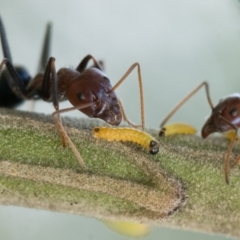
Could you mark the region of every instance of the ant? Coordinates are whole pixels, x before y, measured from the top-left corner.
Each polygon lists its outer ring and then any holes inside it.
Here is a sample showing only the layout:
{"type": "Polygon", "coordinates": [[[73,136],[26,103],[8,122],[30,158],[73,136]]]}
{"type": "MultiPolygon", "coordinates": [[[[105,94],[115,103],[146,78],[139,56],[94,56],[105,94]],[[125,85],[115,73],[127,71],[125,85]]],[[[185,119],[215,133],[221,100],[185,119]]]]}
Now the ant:
{"type": "MultiPolygon", "coordinates": [[[[15,86],[15,82],[9,74],[7,70],[3,70],[1,74],[0,85],[0,107],[14,108],[21,104],[25,99],[18,90],[15,86]]],[[[38,68],[38,72],[43,72],[45,68],[47,61],[49,57],[50,48],[51,34],[51,24],[48,22],[45,34],[41,56],[38,68]]],[[[0,16],[0,35],[3,54],[5,59],[12,63],[12,59],[10,50],[5,29],[5,28],[2,20],[0,16]]],[[[21,78],[21,82],[23,86],[27,87],[30,83],[31,78],[27,70],[22,66],[14,66],[15,70],[20,77],[21,78]]]]}
{"type": "Polygon", "coordinates": [[[44,73],[39,73],[25,85],[23,80],[10,61],[5,57],[0,64],[0,72],[4,65],[12,78],[8,78],[8,82],[11,88],[20,99],[41,99],[48,102],[52,102],[55,110],[52,114],[53,119],[61,136],[63,148],[65,147],[67,142],[75,155],[81,167],[84,169],[85,165],[81,156],[64,129],[61,121],[60,114],[66,112],[74,110],[79,110],[91,118],[99,118],[112,125],[116,126],[120,124],[122,120],[122,118],[134,127],[139,127],[139,125],[135,125],[128,120],[122,106],[121,102],[116,96],[115,91],[120,85],[135,68],[137,68],[140,93],[141,123],[140,127],[144,130],[145,126],[144,115],[143,96],[141,72],[139,63],[134,63],[117,83],[112,87],[110,81],[103,71],[98,61],[91,55],[86,55],[76,69],[66,68],[61,68],[57,73],[55,66],[55,59],[50,57],[46,66],[44,73]],[[68,100],[74,107],[59,110],[59,101],[63,100],[68,100]],[[88,63],[91,59],[93,62],[93,66],[87,68],[88,63]]]}
{"type": "MultiPolygon", "coordinates": [[[[203,82],[192,91],[165,117],[160,126],[162,128],[172,115],[192,96],[202,87],[205,87],[207,99],[212,111],[211,115],[205,123],[202,128],[201,135],[203,139],[207,138],[211,134],[215,132],[219,132],[221,133],[226,132],[232,130],[234,131],[234,135],[229,145],[225,159],[224,166],[224,170],[225,180],[228,185],[229,183],[229,175],[228,177],[229,170],[229,166],[230,156],[235,143],[237,139],[237,133],[240,126],[240,93],[235,93],[221,99],[218,104],[214,107],[210,98],[209,90],[209,86],[207,82],[203,82]]],[[[240,160],[240,154],[234,161],[230,168],[232,168],[237,165],[240,160]]]]}

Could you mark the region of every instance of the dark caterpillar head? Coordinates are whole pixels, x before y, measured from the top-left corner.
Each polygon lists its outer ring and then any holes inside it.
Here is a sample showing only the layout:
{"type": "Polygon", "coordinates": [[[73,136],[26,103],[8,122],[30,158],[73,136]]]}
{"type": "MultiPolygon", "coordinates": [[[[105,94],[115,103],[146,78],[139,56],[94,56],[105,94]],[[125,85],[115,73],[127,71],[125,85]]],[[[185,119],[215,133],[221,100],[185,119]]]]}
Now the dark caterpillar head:
{"type": "Polygon", "coordinates": [[[150,149],[150,151],[149,152],[154,155],[155,153],[156,155],[159,151],[159,143],[157,141],[153,140],[152,140],[149,145],[150,149]]]}
{"type": "Polygon", "coordinates": [[[166,128],[162,127],[164,128],[160,129],[159,134],[159,136],[164,137],[165,135],[166,128]]]}
{"type": "Polygon", "coordinates": [[[92,130],[95,132],[99,132],[101,130],[97,127],[96,127],[92,130]]]}

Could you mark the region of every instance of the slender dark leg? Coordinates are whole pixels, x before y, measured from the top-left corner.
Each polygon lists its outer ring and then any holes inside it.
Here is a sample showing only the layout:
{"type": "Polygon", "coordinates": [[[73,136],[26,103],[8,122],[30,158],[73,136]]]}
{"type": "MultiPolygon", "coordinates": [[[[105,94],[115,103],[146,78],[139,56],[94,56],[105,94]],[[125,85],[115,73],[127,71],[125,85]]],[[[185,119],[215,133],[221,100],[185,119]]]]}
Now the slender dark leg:
{"type": "MultiPolygon", "coordinates": [[[[49,59],[50,55],[51,42],[52,24],[50,23],[48,23],[46,27],[46,29],[44,37],[43,42],[40,59],[38,65],[37,71],[39,74],[37,75],[39,75],[45,71],[47,63],[49,59]]],[[[35,102],[34,100],[39,99],[42,97],[36,93],[36,89],[41,89],[42,83],[42,79],[40,79],[40,76],[39,76],[34,77],[39,79],[40,80],[35,79],[28,84],[28,88],[30,92],[31,90],[33,94],[31,94],[32,98],[35,99],[30,102],[30,110],[33,111],[35,107],[35,102]]]]}
{"type": "MultiPolygon", "coordinates": [[[[50,57],[48,62],[43,76],[41,93],[42,91],[42,97],[44,101],[51,102],[51,100],[56,111],[60,110],[59,109],[58,92],[58,80],[55,67],[55,59],[52,57],[50,57]]],[[[59,114],[55,116],[54,115],[54,120],[60,133],[62,140],[62,144],[64,148],[66,145],[66,139],[67,139],[63,133],[64,131],[62,124],[62,122],[59,114]]]]}
{"type": "MultiPolygon", "coordinates": [[[[138,73],[139,90],[140,94],[140,103],[141,121],[141,126],[143,131],[145,128],[145,124],[144,107],[143,90],[142,81],[140,65],[139,63],[134,63],[127,71],[123,76],[115,85],[110,91],[111,92],[115,91],[122,83],[134,69],[135,68],[137,67],[138,73]]],[[[120,106],[124,115],[124,119],[129,123],[131,123],[127,118],[125,112],[124,112],[122,104],[120,103],[121,104],[120,106]]],[[[135,126],[139,126],[140,125],[136,125],[132,124],[135,126]]]]}
{"type": "Polygon", "coordinates": [[[209,86],[207,82],[203,82],[193,90],[177,104],[168,114],[163,120],[160,125],[160,128],[162,128],[170,118],[180,107],[202,87],[204,86],[205,87],[207,99],[209,104],[212,109],[214,108],[214,107],[211,100],[209,92],[209,86]]]}
{"type": "MultiPolygon", "coordinates": [[[[53,102],[53,105],[56,111],[60,110],[59,109],[58,90],[58,80],[55,67],[55,59],[52,57],[50,57],[48,62],[43,76],[42,85],[42,90],[41,88],[42,96],[43,100],[49,102],[53,102]]],[[[65,131],[60,128],[63,128],[61,119],[59,114],[55,115],[57,116],[54,115],[54,120],[61,135],[62,139],[62,144],[64,148],[66,146],[66,142],[65,140],[67,139],[62,132],[65,131]]]]}
{"type": "Polygon", "coordinates": [[[5,60],[4,58],[0,64],[0,74],[4,65],[5,65],[11,77],[8,78],[8,83],[13,92],[20,98],[24,99],[28,98],[28,92],[21,78],[15,69],[12,64],[9,60],[5,58],[5,60]]]}
{"type": "Polygon", "coordinates": [[[1,17],[0,18],[0,31],[1,41],[2,47],[4,58],[8,59],[9,62],[12,62],[12,59],[10,50],[9,45],[7,39],[6,33],[1,17]]]}
{"type": "Polygon", "coordinates": [[[52,28],[52,24],[50,23],[48,23],[47,26],[44,38],[43,47],[42,46],[41,56],[38,67],[38,72],[44,72],[50,55],[51,39],[52,28]]]}
{"type": "Polygon", "coordinates": [[[50,57],[46,66],[42,81],[42,90],[41,88],[42,96],[43,100],[48,102],[52,101],[55,109],[57,110],[59,109],[58,96],[58,80],[55,67],[55,59],[52,57],[50,57]]]}
{"type": "Polygon", "coordinates": [[[89,55],[88,55],[86,56],[85,56],[76,69],[77,71],[81,73],[86,69],[87,65],[90,60],[93,60],[94,65],[92,65],[102,71],[101,64],[99,64],[99,63],[93,56],[89,55]]]}
{"type": "Polygon", "coordinates": [[[123,119],[123,120],[127,122],[128,124],[129,125],[134,128],[142,128],[142,125],[137,125],[130,121],[127,117],[121,101],[118,99],[118,101],[121,111],[123,119]]]}

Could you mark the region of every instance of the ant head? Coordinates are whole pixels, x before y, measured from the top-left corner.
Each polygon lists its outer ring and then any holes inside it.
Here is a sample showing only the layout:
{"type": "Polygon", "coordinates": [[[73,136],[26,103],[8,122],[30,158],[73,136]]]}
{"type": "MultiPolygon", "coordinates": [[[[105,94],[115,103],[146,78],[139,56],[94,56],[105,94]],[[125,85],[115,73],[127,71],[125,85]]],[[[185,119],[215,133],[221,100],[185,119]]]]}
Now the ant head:
{"type": "Polygon", "coordinates": [[[66,96],[73,106],[81,106],[82,104],[93,103],[90,107],[83,108],[79,110],[88,116],[94,118],[99,118],[103,120],[112,125],[119,125],[122,119],[122,115],[118,100],[115,92],[111,92],[112,87],[109,80],[102,71],[96,68],[88,68],[76,78],[68,84],[66,91],[66,96]]]}
{"type": "Polygon", "coordinates": [[[220,100],[219,104],[212,110],[212,114],[204,125],[202,129],[202,137],[205,138],[212,133],[217,132],[225,132],[233,129],[233,127],[229,124],[232,124],[238,127],[240,126],[240,94],[236,93],[238,94],[233,94],[225,98],[220,100]]]}

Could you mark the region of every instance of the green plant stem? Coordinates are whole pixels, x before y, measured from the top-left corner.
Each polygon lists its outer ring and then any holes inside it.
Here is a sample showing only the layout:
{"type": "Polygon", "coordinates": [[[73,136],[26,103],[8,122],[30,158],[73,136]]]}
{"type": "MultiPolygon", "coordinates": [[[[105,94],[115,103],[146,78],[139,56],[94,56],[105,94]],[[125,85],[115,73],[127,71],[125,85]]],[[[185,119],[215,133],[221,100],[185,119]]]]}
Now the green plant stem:
{"type": "MultiPolygon", "coordinates": [[[[132,143],[107,142],[103,140],[97,140],[93,138],[91,128],[100,125],[99,121],[72,119],[63,119],[65,129],[84,159],[88,170],[82,170],[70,149],[61,147],[61,139],[50,116],[0,109],[0,116],[0,203],[8,205],[15,205],[60,211],[97,217],[130,221],[136,221],[174,227],[179,227],[214,233],[223,233],[227,235],[240,237],[240,184],[239,171],[237,167],[230,172],[231,186],[225,184],[223,174],[223,161],[228,143],[224,138],[211,138],[205,141],[196,136],[179,136],[159,139],[160,143],[160,153],[155,156],[149,155],[146,150],[132,143]]],[[[151,132],[156,135],[156,131],[151,132]]]]}

